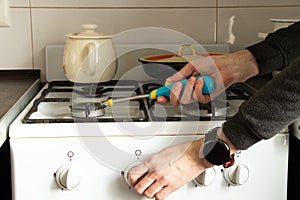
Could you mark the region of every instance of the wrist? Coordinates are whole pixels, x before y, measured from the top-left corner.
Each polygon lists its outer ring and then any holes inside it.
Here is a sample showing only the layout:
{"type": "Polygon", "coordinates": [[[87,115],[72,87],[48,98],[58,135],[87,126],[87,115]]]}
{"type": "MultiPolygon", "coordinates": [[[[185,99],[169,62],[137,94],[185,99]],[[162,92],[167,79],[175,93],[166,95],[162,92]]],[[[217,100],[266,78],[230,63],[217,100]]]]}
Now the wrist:
{"type": "Polygon", "coordinates": [[[198,162],[199,166],[200,166],[204,169],[213,167],[214,165],[207,161],[202,151],[203,149],[204,139],[205,139],[204,137],[200,139],[194,142],[193,142],[195,145],[194,153],[195,151],[194,155],[198,158],[198,162]]]}
{"type": "MultiPolygon", "coordinates": [[[[220,165],[224,164],[228,162],[232,159],[231,155],[235,153],[238,150],[230,141],[225,135],[220,127],[216,127],[205,134],[205,138],[200,149],[199,154],[199,158],[205,158],[208,164],[209,163],[213,165],[220,165]]],[[[207,166],[208,166],[204,161],[203,163],[207,166]]]]}
{"type": "Polygon", "coordinates": [[[224,133],[222,128],[220,128],[219,133],[219,138],[222,140],[229,146],[230,150],[230,155],[231,155],[237,152],[238,150],[231,142],[226,136],[224,133]]]}
{"type": "Polygon", "coordinates": [[[259,68],[255,58],[250,51],[249,51],[245,49],[245,50],[238,51],[231,54],[229,54],[234,64],[232,65],[236,67],[237,68],[233,71],[237,72],[233,74],[235,82],[243,82],[254,76],[258,75],[259,73],[259,68]]]}

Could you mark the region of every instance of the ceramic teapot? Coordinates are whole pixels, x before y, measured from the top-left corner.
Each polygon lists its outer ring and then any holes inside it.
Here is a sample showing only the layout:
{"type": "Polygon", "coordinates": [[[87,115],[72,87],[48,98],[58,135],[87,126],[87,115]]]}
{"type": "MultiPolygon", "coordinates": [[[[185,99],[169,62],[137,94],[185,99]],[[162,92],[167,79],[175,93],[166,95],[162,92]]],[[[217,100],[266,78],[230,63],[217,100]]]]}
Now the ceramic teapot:
{"type": "Polygon", "coordinates": [[[97,24],[82,24],[82,32],[73,34],[67,34],[64,48],[63,65],[64,72],[67,79],[73,82],[84,83],[93,83],[109,81],[115,76],[117,68],[117,62],[115,49],[114,45],[112,41],[112,36],[107,34],[97,33],[97,24]]]}

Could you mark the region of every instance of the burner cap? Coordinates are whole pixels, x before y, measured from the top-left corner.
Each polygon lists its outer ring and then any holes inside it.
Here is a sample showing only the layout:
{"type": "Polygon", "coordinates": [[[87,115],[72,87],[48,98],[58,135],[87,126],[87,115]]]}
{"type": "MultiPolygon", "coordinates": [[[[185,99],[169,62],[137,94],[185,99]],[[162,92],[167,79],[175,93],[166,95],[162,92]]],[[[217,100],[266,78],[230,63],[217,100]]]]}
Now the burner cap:
{"type": "Polygon", "coordinates": [[[105,114],[105,108],[106,106],[100,103],[88,102],[86,103],[80,103],[72,105],[70,105],[70,108],[72,112],[73,117],[84,118],[94,118],[102,116],[105,114]]]}

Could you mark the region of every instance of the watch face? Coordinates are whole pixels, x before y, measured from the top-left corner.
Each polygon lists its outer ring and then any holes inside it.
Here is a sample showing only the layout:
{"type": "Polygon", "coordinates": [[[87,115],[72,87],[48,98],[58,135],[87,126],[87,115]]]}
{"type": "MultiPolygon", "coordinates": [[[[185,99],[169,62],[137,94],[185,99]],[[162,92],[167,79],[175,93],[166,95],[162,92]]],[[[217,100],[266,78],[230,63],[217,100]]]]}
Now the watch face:
{"type": "Polygon", "coordinates": [[[229,161],[230,161],[230,150],[228,146],[223,141],[216,139],[214,140],[212,140],[205,142],[203,149],[203,153],[207,161],[215,165],[221,165],[229,161]]]}

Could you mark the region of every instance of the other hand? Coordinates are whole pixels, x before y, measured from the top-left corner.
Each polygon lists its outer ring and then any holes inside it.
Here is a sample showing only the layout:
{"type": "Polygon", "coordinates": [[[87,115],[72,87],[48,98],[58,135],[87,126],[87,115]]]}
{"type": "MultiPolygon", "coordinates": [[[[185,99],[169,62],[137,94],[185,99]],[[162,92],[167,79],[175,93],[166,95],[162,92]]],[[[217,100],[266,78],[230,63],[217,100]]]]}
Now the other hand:
{"type": "MultiPolygon", "coordinates": [[[[209,102],[227,88],[234,83],[238,82],[242,82],[258,74],[258,66],[255,59],[251,53],[247,50],[242,50],[234,53],[216,56],[211,56],[205,57],[191,61],[184,67],[179,71],[172,76],[167,79],[167,82],[175,82],[189,77],[189,81],[183,89],[181,83],[176,83],[172,89],[169,99],[171,104],[175,106],[182,104],[187,104],[196,101],[198,101],[205,104],[209,102]],[[215,90],[212,94],[208,95],[202,95],[202,88],[204,83],[202,78],[196,80],[195,75],[204,75],[212,77],[214,79],[216,86],[215,90]]],[[[160,103],[165,103],[169,100],[167,98],[162,96],[157,98],[160,103]]]]}

